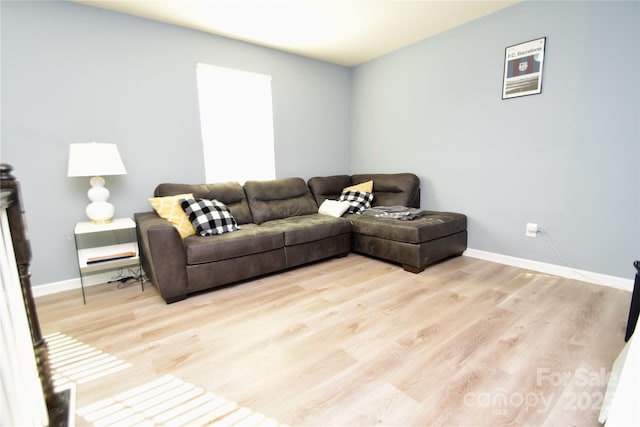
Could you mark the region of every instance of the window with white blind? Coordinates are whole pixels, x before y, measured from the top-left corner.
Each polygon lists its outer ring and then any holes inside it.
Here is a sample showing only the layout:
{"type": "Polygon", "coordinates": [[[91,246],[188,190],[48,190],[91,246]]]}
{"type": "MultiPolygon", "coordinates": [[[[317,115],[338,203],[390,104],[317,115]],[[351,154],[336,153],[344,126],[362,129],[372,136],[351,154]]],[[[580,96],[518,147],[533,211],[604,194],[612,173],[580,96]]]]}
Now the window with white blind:
{"type": "Polygon", "coordinates": [[[275,179],[275,164],[271,76],[198,63],[196,67],[206,183],[236,181],[243,183],[248,180],[275,179]]]}

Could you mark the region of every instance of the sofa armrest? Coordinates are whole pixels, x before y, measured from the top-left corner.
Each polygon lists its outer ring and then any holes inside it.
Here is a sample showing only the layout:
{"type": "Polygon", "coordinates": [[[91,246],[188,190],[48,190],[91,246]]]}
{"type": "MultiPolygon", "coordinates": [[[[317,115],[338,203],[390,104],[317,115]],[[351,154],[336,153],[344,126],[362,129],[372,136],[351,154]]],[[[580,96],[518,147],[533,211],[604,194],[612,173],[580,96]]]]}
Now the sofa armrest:
{"type": "Polygon", "coordinates": [[[134,213],[134,218],[137,225],[138,240],[140,248],[142,265],[150,280],[156,287],[164,300],[168,303],[174,302],[185,298],[188,292],[186,268],[186,256],[182,240],[176,228],[168,221],[160,217],[154,212],[134,213]]]}

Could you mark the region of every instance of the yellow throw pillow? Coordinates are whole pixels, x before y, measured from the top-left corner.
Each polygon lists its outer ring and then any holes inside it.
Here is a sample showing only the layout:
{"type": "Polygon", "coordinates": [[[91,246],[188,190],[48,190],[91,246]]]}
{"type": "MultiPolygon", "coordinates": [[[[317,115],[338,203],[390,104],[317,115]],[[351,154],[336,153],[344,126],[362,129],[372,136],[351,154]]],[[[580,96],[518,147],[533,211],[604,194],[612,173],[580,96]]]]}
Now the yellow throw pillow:
{"type": "Polygon", "coordinates": [[[195,234],[195,230],[190,221],[187,215],[182,208],[180,204],[180,199],[194,199],[193,194],[181,194],[179,195],[162,197],[150,198],[148,199],[154,209],[158,215],[172,223],[177,229],[181,237],[184,238],[195,234]]]}
{"type": "Polygon", "coordinates": [[[357,191],[371,193],[373,192],[373,182],[371,179],[370,181],[364,182],[359,184],[344,188],[343,191],[357,191]]]}

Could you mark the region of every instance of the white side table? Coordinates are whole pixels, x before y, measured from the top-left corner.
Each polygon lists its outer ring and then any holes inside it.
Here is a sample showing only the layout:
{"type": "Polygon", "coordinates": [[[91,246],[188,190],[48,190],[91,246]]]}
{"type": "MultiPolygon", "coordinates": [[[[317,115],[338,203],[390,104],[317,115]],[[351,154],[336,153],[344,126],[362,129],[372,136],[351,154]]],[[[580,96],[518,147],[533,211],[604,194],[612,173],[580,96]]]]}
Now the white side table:
{"type": "Polygon", "coordinates": [[[86,305],[86,298],[84,288],[84,275],[92,274],[105,271],[132,266],[138,266],[140,274],[137,279],[140,281],[142,290],[144,291],[144,283],[136,232],[136,223],[130,218],[118,218],[109,223],[97,224],[90,222],[78,222],[75,227],[74,233],[81,283],[83,301],[86,305]]]}

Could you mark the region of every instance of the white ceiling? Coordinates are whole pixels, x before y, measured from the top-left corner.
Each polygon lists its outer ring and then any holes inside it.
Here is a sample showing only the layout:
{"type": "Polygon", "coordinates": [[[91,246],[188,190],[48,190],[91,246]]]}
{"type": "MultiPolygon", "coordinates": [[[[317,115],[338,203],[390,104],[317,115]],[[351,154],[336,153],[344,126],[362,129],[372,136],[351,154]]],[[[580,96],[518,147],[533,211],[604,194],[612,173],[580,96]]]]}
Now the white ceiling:
{"type": "Polygon", "coordinates": [[[169,23],[346,66],[354,66],[449,29],[461,25],[514,4],[521,0],[494,1],[478,0],[445,0],[441,1],[421,0],[72,0],[80,3],[169,23]]]}

